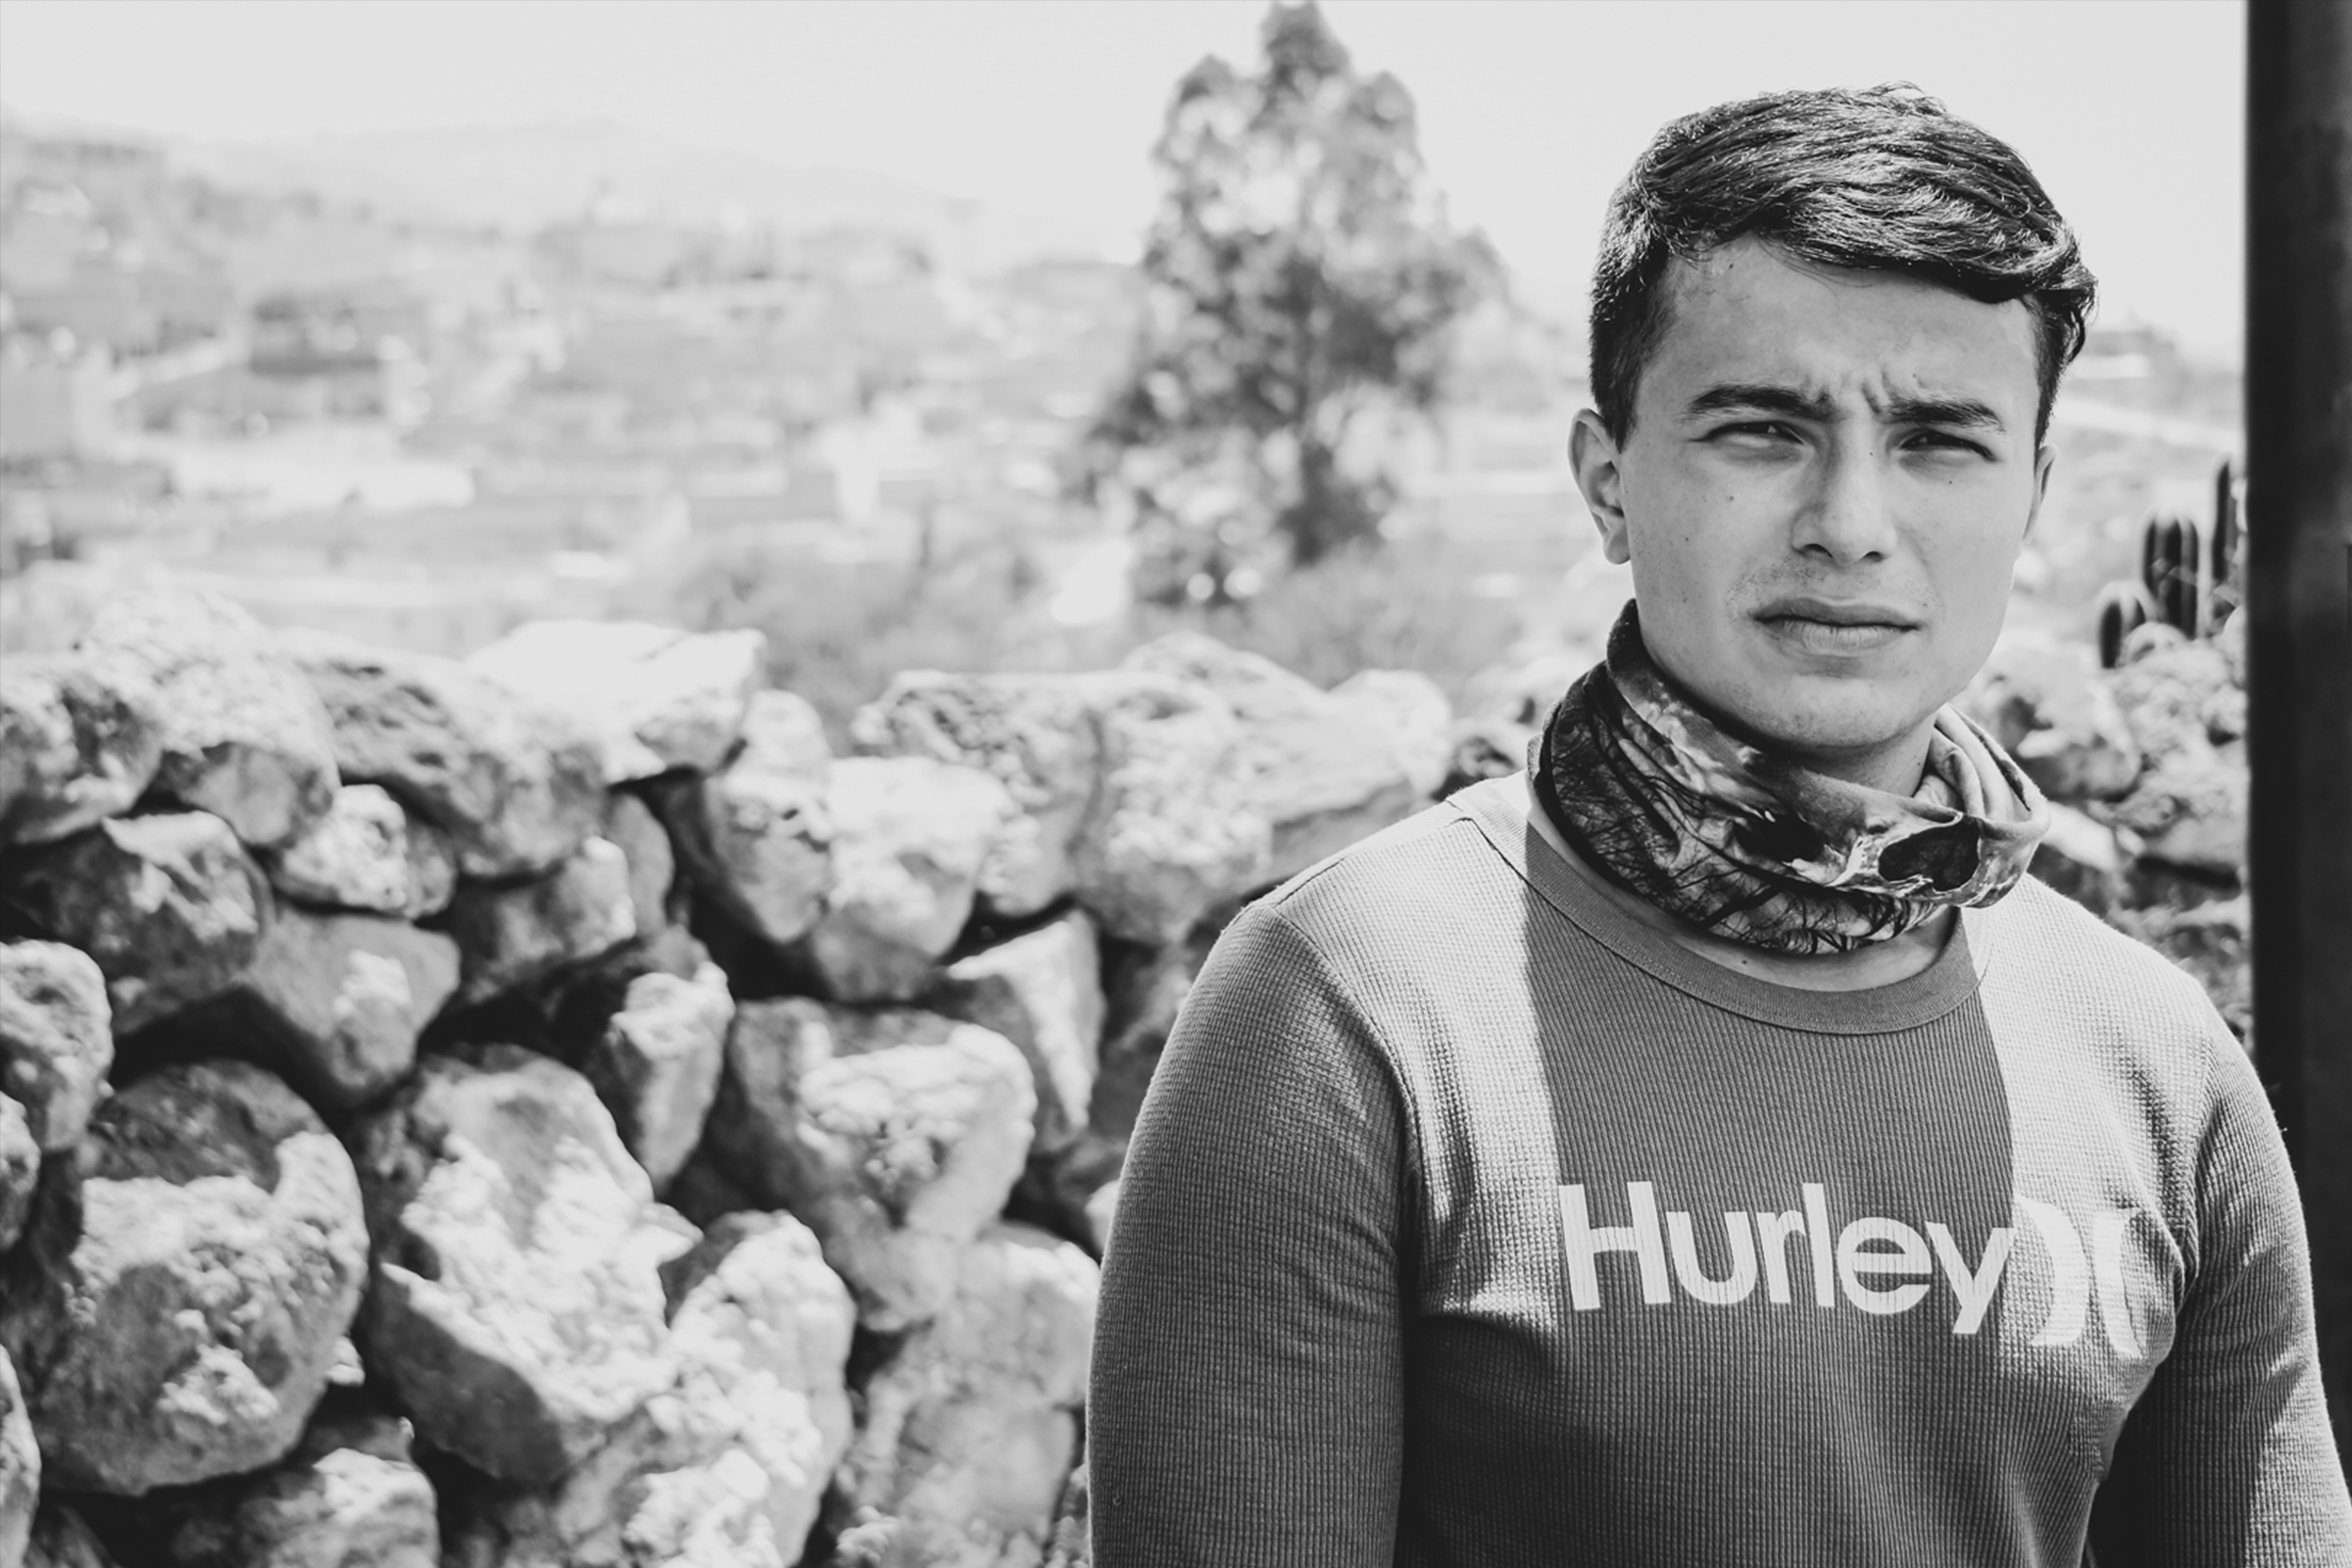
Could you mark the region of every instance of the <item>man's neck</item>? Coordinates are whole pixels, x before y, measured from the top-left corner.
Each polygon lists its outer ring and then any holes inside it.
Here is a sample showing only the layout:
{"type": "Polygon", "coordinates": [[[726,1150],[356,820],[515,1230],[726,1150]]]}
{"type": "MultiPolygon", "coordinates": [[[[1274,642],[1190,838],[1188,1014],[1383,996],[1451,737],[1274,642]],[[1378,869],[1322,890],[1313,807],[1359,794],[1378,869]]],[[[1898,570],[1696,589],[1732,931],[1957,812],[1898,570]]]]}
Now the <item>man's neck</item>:
{"type": "Polygon", "coordinates": [[[1806,956],[1778,954],[1722,938],[1665,911],[1622,888],[1588,863],[1570,848],[1533,797],[1532,786],[1523,772],[1517,801],[1544,843],[1578,877],[1621,910],[1690,952],[1720,966],[1775,984],[1813,991],[1859,991],[1891,984],[1921,973],[1934,964],[1956,928],[1957,912],[1947,909],[1899,936],[1841,953],[1806,956]]]}

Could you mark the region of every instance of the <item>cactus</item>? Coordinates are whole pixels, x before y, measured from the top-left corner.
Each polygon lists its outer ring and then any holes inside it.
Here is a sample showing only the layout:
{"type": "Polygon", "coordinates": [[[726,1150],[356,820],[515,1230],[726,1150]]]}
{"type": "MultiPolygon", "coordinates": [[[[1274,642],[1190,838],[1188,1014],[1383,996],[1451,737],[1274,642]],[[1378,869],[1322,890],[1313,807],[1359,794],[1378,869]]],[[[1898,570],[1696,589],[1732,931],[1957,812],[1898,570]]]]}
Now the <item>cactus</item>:
{"type": "Polygon", "coordinates": [[[2236,572],[2242,538],[2239,485],[2232,465],[2225,460],[2216,474],[2214,516],[2210,525],[2186,516],[2151,514],[2143,525],[2139,580],[2109,582],[2097,597],[2098,640],[2102,666],[2115,667],[2130,632],[2149,620],[2172,626],[2190,638],[2208,637],[2216,633],[2239,603],[2236,572]]]}
{"type": "Polygon", "coordinates": [[[2126,640],[2132,632],[2151,618],[2147,593],[2139,583],[2119,580],[2106,584],[2098,595],[2097,639],[2100,662],[2102,668],[2115,668],[2120,662],[2126,640]]]}

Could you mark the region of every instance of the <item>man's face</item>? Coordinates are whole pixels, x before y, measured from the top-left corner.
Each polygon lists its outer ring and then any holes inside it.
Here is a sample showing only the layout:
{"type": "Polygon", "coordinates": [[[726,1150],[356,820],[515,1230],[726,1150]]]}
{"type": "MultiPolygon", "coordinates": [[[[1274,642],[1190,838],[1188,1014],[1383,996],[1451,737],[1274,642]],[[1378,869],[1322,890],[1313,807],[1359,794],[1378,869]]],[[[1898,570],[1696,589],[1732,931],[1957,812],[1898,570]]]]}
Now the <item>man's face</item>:
{"type": "Polygon", "coordinates": [[[1581,415],[1572,447],[1580,482],[1612,560],[1631,563],[1645,644],[1654,660],[1710,711],[1830,771],[1904,793],[1916,787],[1934,713],[1981,667],[2001,626],[2014,562],[2045,489],[2051,454],[2035,445],[2034,321],[2022,302],[1991,306],[1898,274],[1792,266],[1767,245],[1742,239],[1670,273],[1670,324],[1642,376],[1627,443],[1617,448],[1592,414],[1581,415]]]}

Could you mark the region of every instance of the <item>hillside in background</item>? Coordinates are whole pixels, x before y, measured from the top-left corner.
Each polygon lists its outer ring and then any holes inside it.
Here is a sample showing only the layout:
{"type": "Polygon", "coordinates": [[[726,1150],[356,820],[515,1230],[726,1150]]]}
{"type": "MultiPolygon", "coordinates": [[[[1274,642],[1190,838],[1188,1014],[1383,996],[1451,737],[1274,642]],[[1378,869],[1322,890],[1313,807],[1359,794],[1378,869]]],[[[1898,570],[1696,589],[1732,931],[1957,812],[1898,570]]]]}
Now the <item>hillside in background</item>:
{"type": "Polygon", "coordinates": [[[277,193],[308,192],[371,207],[387,218],[421,224],[528,233],[598,208],[657,221],[697,225],[729,221],[767,225],[789,234],[840,229],[881,229],[917,238],[951,271],[986,271],[1044,256],[1096,256],[1124,238],[1062,220],[1004,213],[879,174],[839,167],[790,167],[745,152],[686,146],[614,121],[372,133],[242,143],[175,143],[173,157],[186,170],[226,187],[277,193]]]}

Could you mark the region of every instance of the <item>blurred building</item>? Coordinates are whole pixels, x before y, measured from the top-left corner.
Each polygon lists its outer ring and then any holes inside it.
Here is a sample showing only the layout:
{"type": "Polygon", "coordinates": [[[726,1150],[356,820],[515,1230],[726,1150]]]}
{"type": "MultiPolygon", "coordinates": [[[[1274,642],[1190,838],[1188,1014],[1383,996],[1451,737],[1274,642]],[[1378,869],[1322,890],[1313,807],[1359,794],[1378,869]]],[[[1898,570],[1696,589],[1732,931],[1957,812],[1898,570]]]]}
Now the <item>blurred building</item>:
{"type": "Polygon", "coordinates": [[[115,433],[111,358],[103,348],[77,346],[69,335],[53,342],[20,332],[0,344],[0,460],[12,463],[102,457],[113,447],[115,433]]]}

